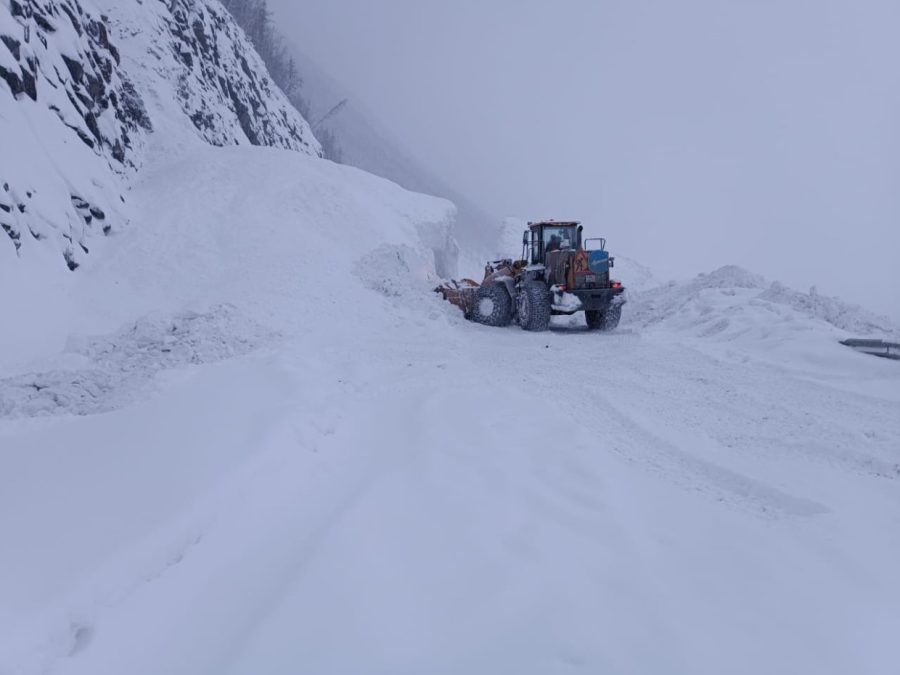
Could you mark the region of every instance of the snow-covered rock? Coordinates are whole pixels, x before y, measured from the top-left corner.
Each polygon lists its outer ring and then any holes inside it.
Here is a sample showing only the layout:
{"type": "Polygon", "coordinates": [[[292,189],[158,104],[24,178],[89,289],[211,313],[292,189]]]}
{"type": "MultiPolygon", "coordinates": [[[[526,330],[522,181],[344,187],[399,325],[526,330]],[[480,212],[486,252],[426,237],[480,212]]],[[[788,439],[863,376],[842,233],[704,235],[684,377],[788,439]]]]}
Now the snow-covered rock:
{"type": "Polygon", "coordinates": [[[98,0],[15,0],[0,4],[0,178],[0,224],[8,243],[21,256],[28,256],[36,241],[47,241],[74,271],[89,253],[94,236],[111,234],[127,221],[126,192],[135,171],[143,165],[160,129],[167,153],[196,138],[215,145],[253,144],[280,147],[318,156],[321,151],[306,122],[271,81],[261,60],[228,13],[214,0],[98,0]]]}
{"type": "Polygon", "coordinates": [[[264,63],[230,13],[216,0],[93,0],[109,17],[113,34],[121,46],[123,66],[146,97],[151,99],[151,118],[170,116],[169,125],[188,125],[208,143],[219,146],[249,144],[283,148],[320,156],[321,150],[306,121],[271,79],[264,63]]]}
{"type": "Polygon", "coordinates": [[[47,1],[24,0],[0,5],[0,145],[0,225],[19,253],[36,241],[47,240],[63,255],[71,270],[76,268],[81,257],[88,252],[90,234],[97,232],[107,234],[121,222],[122,174],[135,166],[135,150],[151,127],[138,92],[120,68],[120,54],[110,39],[108,25],[98,14],[88,12],[77,0],[47,1]]]}

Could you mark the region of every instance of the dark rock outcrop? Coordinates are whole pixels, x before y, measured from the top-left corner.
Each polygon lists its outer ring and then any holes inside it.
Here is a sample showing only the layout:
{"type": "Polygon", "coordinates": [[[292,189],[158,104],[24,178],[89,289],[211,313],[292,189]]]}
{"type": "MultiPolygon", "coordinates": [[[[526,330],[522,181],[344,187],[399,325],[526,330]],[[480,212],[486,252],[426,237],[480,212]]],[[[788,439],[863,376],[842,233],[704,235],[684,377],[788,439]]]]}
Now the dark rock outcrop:
{"type": "Polygon", "coordinates": [[[39,82],[55,93],[63,91],[69,105],[60,105],[60,97],[47,95],[48,103],[64,124],[74,131],[80,140],[93,149],[114,159],[121,164],[128,164],[127,150],[131,148],[131,136],[139,130],[149,131],[151,126],[143,105],[133,86],[119,68],[120,58],[118,52],[109,39],[109,30],[104,17],[93,17],[86,13],[77,0],[14,0],[11,4],[11,25],[2,29],[14,34],[0,33],[0,39],[16,63],[12,67],[0,65],[0,75],[7,83],[14,98],[24,95],[37,102],[39,82]],[[100,128],[99,120],[106,115],[115,121],[100,128]],[[113,150],[118,147],[126,151],[117,153],[121,159],[113,158],[113,150]]]}
{"type": "Polygon", "coordinates": [[[245,143],[289,149],[321,155],[321,151],[306,122],[273,82],[263,62],[229,12],[218,3],[204,0],[170,0],[164,19],[169,34],[172,60],[177,66],[178,93],[179,103],[202,137],[213,145],[224,146],[245,143]]]}

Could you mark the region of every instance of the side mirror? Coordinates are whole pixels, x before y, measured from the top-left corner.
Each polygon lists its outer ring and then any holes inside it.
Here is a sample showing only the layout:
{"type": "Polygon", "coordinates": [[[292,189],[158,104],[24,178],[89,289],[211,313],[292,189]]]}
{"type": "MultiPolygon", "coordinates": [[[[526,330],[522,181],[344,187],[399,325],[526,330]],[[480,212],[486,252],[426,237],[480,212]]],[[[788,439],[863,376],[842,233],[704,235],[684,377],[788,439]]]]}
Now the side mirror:
{"type": "Polygon", "coordinates": [[[614,266],[615,258],[613,257],[609,257],[609,259],[608,263],[610,268],[613,268],[615,265],[614,266]]]}
{"type": "Polygon", "coordinates": [[[523,234],[522,242],[524,246],[527,246],[529,242],[528,231],[526,230],[523,234]]]}

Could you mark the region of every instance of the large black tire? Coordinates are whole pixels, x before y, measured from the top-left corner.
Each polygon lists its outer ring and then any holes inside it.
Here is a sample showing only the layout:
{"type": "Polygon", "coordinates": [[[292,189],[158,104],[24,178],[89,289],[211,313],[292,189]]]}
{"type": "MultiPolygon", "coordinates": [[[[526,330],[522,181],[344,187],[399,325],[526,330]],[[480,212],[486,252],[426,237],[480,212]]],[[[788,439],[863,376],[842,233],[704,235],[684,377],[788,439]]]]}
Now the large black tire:
{"type": "Polygon", "coordinates": [[[480,287],[476,290],[474,302],[467,318],[477,323],[489,326],[500,327],[509,325],[512,319],[513,313],[512,299],[504,285],[497,283],[491,283],[480,287]]]}
{"type": "Polygon", "coordinates": [[[545,283],[538,281],[526,281],[520,287],[517,300],[518,323],[526,331],[540,331],[547,330],[550,324],[551,316],[551,294],[545,283]]]}
{"type": "Polygon", "coordinates": [[[594,310],[585,310],[585,316],[586,322],[589,330],[611,331],[618,326],[621,316],[621,305],[611,305],[606,311],[594,310]]]}

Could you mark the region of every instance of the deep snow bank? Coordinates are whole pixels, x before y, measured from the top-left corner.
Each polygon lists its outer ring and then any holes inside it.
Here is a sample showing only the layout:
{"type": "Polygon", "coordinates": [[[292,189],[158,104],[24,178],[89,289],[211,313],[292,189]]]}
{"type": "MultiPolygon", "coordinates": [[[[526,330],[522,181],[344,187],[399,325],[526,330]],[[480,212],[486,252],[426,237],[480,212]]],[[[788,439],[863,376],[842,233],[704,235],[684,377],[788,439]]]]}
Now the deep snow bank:
{"type": "Polygon", "coordinates": [[[96,312],[118,317],[147,312],[232,303],[267,326],[308,331],[318,319],[355,322],[378,313],[377,298],[363,286],[361,275],[371,287],[379,275],[393,275],[391,281],[412,292],[428,287],[436,277],[436,264],[453,266],[445,248],[455,211],[451,202],[407,191],[390,182],[357,169],[282,150],[262,148],[247,149],[200,146],[188,156],[147,171],[134,190],[133,201],[143,218],[80,278],[75,291],[95,298],[96,312]],[[385,267],[384,257],[403,260],[399,267],[385,267]]]}
{"type": "Polygon", "coordinates": [[[141,316],[154,312],[168,318],[188,309],[205,315],[212,307],[225,304],[268,329],[312,331],[330,325],[357,331],[382,310],[375,289],[383,296],[422,296],[434,283],[438,271],[455,273],[455,250],[449,235],[455,213],[451,202],[408,192],[393,183],[358,170],[290,151],[264,148],[215,148],[195,141],[192,150],[181,159],[148,167],[129,196],[136,215],[132,227],[105,240],[102,253],[92,258],[71,279],[45,274],[52,264],[1,267],[0,276],[18,289],[5,317],[11,327],[0,336],[0,366],[17,375],[46,370],[45,364],[27,365],[31,359],[61,353],[73,332],[84,336],[112,334],[141,316]]]}

